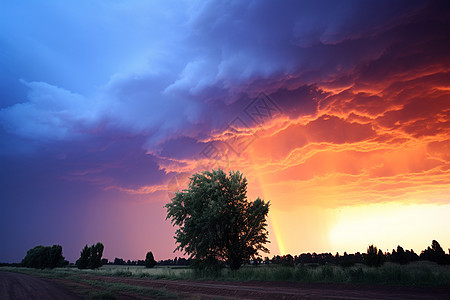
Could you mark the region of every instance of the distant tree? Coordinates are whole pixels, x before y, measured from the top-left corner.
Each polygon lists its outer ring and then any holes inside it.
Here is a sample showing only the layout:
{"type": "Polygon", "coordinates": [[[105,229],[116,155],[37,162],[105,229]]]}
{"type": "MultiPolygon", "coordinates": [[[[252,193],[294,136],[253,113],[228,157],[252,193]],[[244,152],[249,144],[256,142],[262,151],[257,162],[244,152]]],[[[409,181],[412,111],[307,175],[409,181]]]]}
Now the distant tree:
{"type": "Polygon", "coordinates": [[[94,269],[98,268],[102,266],[102,256],[104,248],[103,244],[99,242],[96,244],[91,245],[93,246],[88,247],[88,245],[85,245],[80,254],[80,258],[76,261],[76,264],[79,269],[94,269]]]}
{"type": "Polygon", "coordinates": [[[121,258],[117,258],[117,256],[114,260],[114,263],[112,264],[117,265],[124,265],[125,263],[125,261],[121,258]]]}
{"type": "Polygon", "coordinates": [[[89,245],[85,245],[85,247],[81,250],[80,257],[76,262],[76,266],[80,269],[84,269],[88,268],[88,263],[90,255],[90,247],[87,246],[89,245]]]}
{"type": "Polygon", "coordinates": [[[145,266],[145,260],[138,260],[137,263],[137,265],[141,266],[145,266]]]}
{"type": "Polygon", "coordinates": [[[153,268],[157,263],[154,258],[153,254],[150,250],[149,252],[147,252],[145,260],[145,264],[146,268],[153,268]]]}
{"type": "Polygon", "coordinates": [[[61,267],[66,265],[69,263],[64,258],[62,254],[62,246],[58,245],[48,246],[42,246],[40,245],[28,250],[26,255],[21,264],[25,267],[38,268],[42,269],[46,268],[50,268],[61,267]]]}
{"type": "Polygon", "coordinates": [[[397,263],[401,264],[405,264],[409,263],[409,261],[406,253],[403,248],[399,245],[398,244],[397,251],[393,250],[391,257],[391,261],[397,263]]]}
{"type": "Polygon", "coordinates": [[[285,266],[294,266],[294,260],[291,254],[287,254],[287,255],[282,256],[281,261],[282,259],[282,265],[285,266]]]}
{"type": "Polygon", "coordinates": [[[448,255],[446,255],[444,251],[440,245],[436,240],[433,240],[432,243],[431,248],[429,247],[425,250],[423,250],[420,256],[421,259],[433,261],[437,262],[439,264],[449,264],[450,262],[448,255]]]}
{"type": "Polygon", "coordinates": [[[384,262],[384,255],[381,250],[382,249],[378,250],[376,246],[372,245],[370,245],[367,249],[367,253],[365,256],[365,261],[368,266],[372,266],[377,267],[381,266],[384,262]]]}
{"type": "Polygon", "coordinates": [[[200,268],[220,265],[220,261],[226,261],[232,270],[238,269],[244,262],[259,256],[258,251],[269,252],[265,245],[268,241],[267,223],[266,219],[270,205],[259,198],[252,202],[247,200],[247,179],[239,172],[230,172],[228,175],[221,169],[194,174],[191,179],[187,190],[176,193],[174,198],[166,206],[168,214],[166,219],[170,218],[175,226],[180,226],[174,235],[178,244],[176,250],[183,250],[198,262],[197,267],[200,268]]]}

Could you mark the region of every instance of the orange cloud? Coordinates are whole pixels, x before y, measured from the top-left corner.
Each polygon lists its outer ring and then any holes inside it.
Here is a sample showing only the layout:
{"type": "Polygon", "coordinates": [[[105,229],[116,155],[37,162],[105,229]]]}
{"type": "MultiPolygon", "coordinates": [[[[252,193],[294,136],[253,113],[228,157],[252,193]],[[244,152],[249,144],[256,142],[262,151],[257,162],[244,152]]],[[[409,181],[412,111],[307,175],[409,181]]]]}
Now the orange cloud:
{"type": "MultiPolygon", "coordinates": [[[[249,178],[249,197],[261,196],[272,203],[271,212],[272,229],[281,252],[312,251],[331,249],[348,226],[358,226],[355,222],[346,223],[339,217],[341,209],[352,215],[369,207],[376,207],[370,218],[382,220],[383,209],[392,217],[386,224],[391,224],[401,209],[409,212],[400,216],[406,220],[409,213],[411,218],[417,216],[418,208],[426,206],[431,215],[435,206],[448,206],[450,202],[450,92],[448,85],[450,79],[448,55],[436,47],[438,39],[412,38],[408,32],[408,43],[394,43],[369,61],[363,61],[354,67],[312,83],[305,80],[305,73],[278,74],[276,78],[254,82],[249,86],[248,96],[257,95],[256,91],[262,87],[285,111],[281,115],[265,120],[264,124],[248,126],[244,124],[229,126],[222,130],[216,130],[200,140],[204,143],[213,143],[220,154],[209,159],[201,156],[181,159],[160,157],[159,166],[168,174],[177,174],[185,187],[187,175],[212,167],[221,167],[227,170],[238,169],[249,178]],[[293,239],[298,228],[306,228],[312,232],[293,239]],[[240,147],[243,151],[233,151],[234,146],[240,147]]],[[[433,215],[422,217],[431,221],[433,215]]],[[[380,225],[384,231],[389,229],[380,225]]]]}

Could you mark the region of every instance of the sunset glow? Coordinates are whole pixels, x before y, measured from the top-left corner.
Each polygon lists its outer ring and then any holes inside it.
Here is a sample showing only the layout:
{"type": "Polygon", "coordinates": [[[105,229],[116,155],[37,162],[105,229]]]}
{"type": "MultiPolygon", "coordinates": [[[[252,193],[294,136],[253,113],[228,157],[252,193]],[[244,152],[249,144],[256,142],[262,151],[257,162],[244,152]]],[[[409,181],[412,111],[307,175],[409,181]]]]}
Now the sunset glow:
{"type": "Polygon", "coordinates": [[[0,9],[2,53],[0,57],[0,159],[1,163],[0,216],[0,261],[20,261],[28,249],[39,244],[62,244],[66,258],[75,262],[83,245],[103,241],[107,258],[142,259],[147,251],[152,250],[157,260],[184,255],[175,252],[174,229],[166,217],[165,205],[176,192],[186,187],[190,174],[212,168],[242,171],[248,180],[248,198],[260,197],[271,202],[269,214],[270,256],[279,254],[365,252],[368,245],[373,244],[384,251],[391,251],[399,245],[419,253],[436,238],[445,250],[450,247],[450,11],[446,1],[282,1],[240,1],[236,3],[217,1],[195,1],[138,3],[83,1],[68,5],[51,0],[47,5],[14,0],[0,9]]]}

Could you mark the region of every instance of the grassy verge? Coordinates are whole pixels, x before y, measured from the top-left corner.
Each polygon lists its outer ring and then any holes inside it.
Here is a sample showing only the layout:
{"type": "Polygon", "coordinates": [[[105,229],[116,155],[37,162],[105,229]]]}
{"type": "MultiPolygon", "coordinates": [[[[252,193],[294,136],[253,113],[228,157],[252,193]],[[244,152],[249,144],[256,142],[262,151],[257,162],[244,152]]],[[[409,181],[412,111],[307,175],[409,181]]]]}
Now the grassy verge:
{"type": "Polygon", "coordinates": [[[134,285],[117,282],[107,282],[95,280],[87,279],[81,279],[80,281],[89,285],[106,289],[108,292],[117,293],[121,293],[129,295],[138,296],[142,296],[154,298],[170,299],[177,298],[177,295],[164,289],[156,289],[147,287],[143,287],[134,285]]]}
{"type": "MultiPolygon", "coordinates": [[[[263,268],[253,267],[242,268],[236,272],[232,272],[228,270],[223,271],[217,278],[223,280],[235,280],[239,281],[258,280],[272,281],[281,280],[308,282],[347,283],[359,283],[389,285],[428,286],[450,286],[450,266],[440,266],[433,263],[421,262],[408,265],[386,264],[378,268],[373,268],[362,265],[357,265],[350,267],[344,267],[331,265],[319,266],[307,266],[285,267],[280,266],[263,268]]],[[[202,277],[201,273],[196,276],[202,277]]]]}
{"type": "MultiPolygon", "coordinates": [[[[402,265],[387,263],[378,268],[368,267],[364,265],[357,265],[350,267],[345,267],[333,265],[326,265],[320,266],[316,265],[288,267],[278,266],[246,266],[234,272],[228,269],[223,269],[216,273],[194,271],[190,269],[182,269],[160,268],[147,269],[138,267],[116,266],[105,266],[97,270],[80,270],[72,268],[59,268],[52,270],[38,270],[25,268],[1,267],[0,271],[8,269],[42,277],[68,279],[74,281],[81,280],[80,275],[86,275],[159,279],[175,279],[237,281],[250,281],[254,280],[271,281],[288,280],[286,281],[340,283],[356,283],[390,285],[417,286],[443,286],[450,287],[450,266],[444,266],[429,262],[423,261],[402,265]]],[[[109,287],[109,291],[116,291],[115,287],[109,287]]],[[[139,293],[137,290],[132,293],[139,293]]]]}
{"type": "Polygon", "coordinates": [[[402,265],[387,263],[378,268],[370,267],[360,264],[349,267],[345,267],[334,265],[312,265],[289,267],[277,266],[245,266],[237,271],[232,271],[228,269],[223,269],[218,272],[200,272],[188,269],[184,269],[180,270],[167,268],[147,269],[120,268],[114,269],[112,268],[107,271],[97,271],[103,275],[130,277],[138,277],[142,278],[147,277],[151,279],[182,279],[199,280],[244,281],[258,280],[269,281],[278,281],[282,280],[306,282],[349,283],[359,283],[389,285],[424,286],[450,286],[450,266],[444,266],[431,262],[423,261],[402,265]]]}
{"type": "Polygon", "coordinates": [[[0,267],[0,271],[8,271],[22,273],[29,275],[50,279],[54,279],[59,283],[63,284],[71,291],[86,299],[117,299],[119,295],[124,295],[139,298],[152,298],[169,299],[178,298],[177,294],[170,292],[165,289],[157,289],[122,283],[120,282],[107,282],[99,280],[83,278],[83,275],[100,275],[115,276],[110,274],[104,274],[104,272],[97,272],[81,271],[71,268],[67,268],[43,269],[45,270],[17,267],[0,267]]]}

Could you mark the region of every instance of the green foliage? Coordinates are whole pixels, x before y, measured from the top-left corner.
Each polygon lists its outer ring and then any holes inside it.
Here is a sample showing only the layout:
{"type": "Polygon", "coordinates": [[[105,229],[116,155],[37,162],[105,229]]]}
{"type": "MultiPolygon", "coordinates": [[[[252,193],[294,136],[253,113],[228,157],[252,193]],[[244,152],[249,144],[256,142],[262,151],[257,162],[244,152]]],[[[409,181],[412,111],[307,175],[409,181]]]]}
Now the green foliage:
{"type": "Polygon", "coordinates": [[[106,282],[101,280],[95,279],[79,279],[78,281],[83,283],[88,284],[93,287],[98,287],[103,288],[110,292],[114,294],[118,294],[124,293],[134,295],[130,298],[143,299],[141,298],[162,299],[166,299],[177,298],[177,295],[173,293],[168,291],[164,288],[160,289],[156,289],[152,288],[118,282],[106,282]]]}
{"type": "Polygon", "coordinates": [[[80,258],[76,261],[76,266],[80,269],[94,269],[98,268],[102,266],[102,256],[104,248],[103,244],[99,242],[98,243],[93,245],[90,247],[87,245],[83,248],[80,254],[80,258]]]}
{"type": "Polygon", "coordinates": [[[154,258],[153,254],[150,250],[149,252],[147,252],[145,260],[145,264],[146,268],[153,268],[157,263],[154,258]]]}
{"type": "Polygon", "coordinates": [[[117,299],[117,297],[113,292],[109,291],[96,291],[91,293],[91,297],[89,297],[93,300],[101,300],[99,299],[106,300],[113,300],[117,299]]]}
{"type": "MultiPolygon", "coordinates": [[[[0,271],[18,272],[46,278],[62,278],[77,282],[91,275],[98,276],[110,276],[161,279],[192,279],[230,281],[240,281],[265,280],[269,281],[288,280],[303,282],[355,283],[390,285],[425,286],[436,286],[450,288],[450,268],[433,262],[425,261],[414,261],[406,265],[401,265],[388,262],[378,268],[373,268],[359,263],[351,267],[343,267],[331,264],[323,265],[312,265],[308,264],[291,267],[276,265],[245,266],[236,271],[232,271],[228,268],[212,273],[189,269],[156,268],[148,269],[138,266],[129,267],[115,266],[108,266],[108,272],[100,270],[85,272],[69,268],[46,269],[42,270],[37,269],[10,267],[0,267],[0,271]],[[122,269],[128,272],[117,272],[122,269]]],[[[105,282],[96,277],[96,282],[105,282]]]]}
{"type": "Polygon", "coordinates": [[[68,261],[64,260],[62,253],[62,246],[58,245],[48,246],[43,246],[39,245],[27,251],[26,257],[22,260],[22,266],[27,267],[43,269],[46,268],[52,268],[64,266],[68,264],[68,261]]]}
{"type": "Polygon", "coordinates": [[[81,252],[80,257],[76,262],[76,266],[80,269],[84,269],[88,268],[88,262],[90,255],[90,247],[87,246],[89,245],[85,245],[81,252]]]}
{"type": "Polygon", "coordinates": [[[123,270],[119,270],[115,271],[112,275],[114,276],[123,277],[131,277],[133,275],[132,272],[123,270]]]}
{"type": "Polygon", "coordinates": [[[382,265],[383,265],[385,259],[384,255],[381,250],[382,249],[378,250],[376,246],[372,245],[370,245],[367,249],[367,253],[365,256],[365,261],[368,266],[378,267],[382,265]]]}
{"type": "Polygon", "coordinates": [[[202,266],[202,261],[216,265],[222,261],[226,261],[234,271],[238,269],[245,261],[257,257],[259,251],[268,253],[268,249],[264,246],[268,241],[267,223],[266,219],[269,209],[269,202],[265,202],[259,198],[252,202],[247,200],[247,179],[239,172],[230,172],[228,175],[221,169],[194,174],[191,178],[188,189],[178,193],[166,206],[168,214],[166,219],[170,218],[175,226],[180,226],[175,235],[178,245],[176,250],[182,250],[197,261],[197,266],[202,266]]]}

